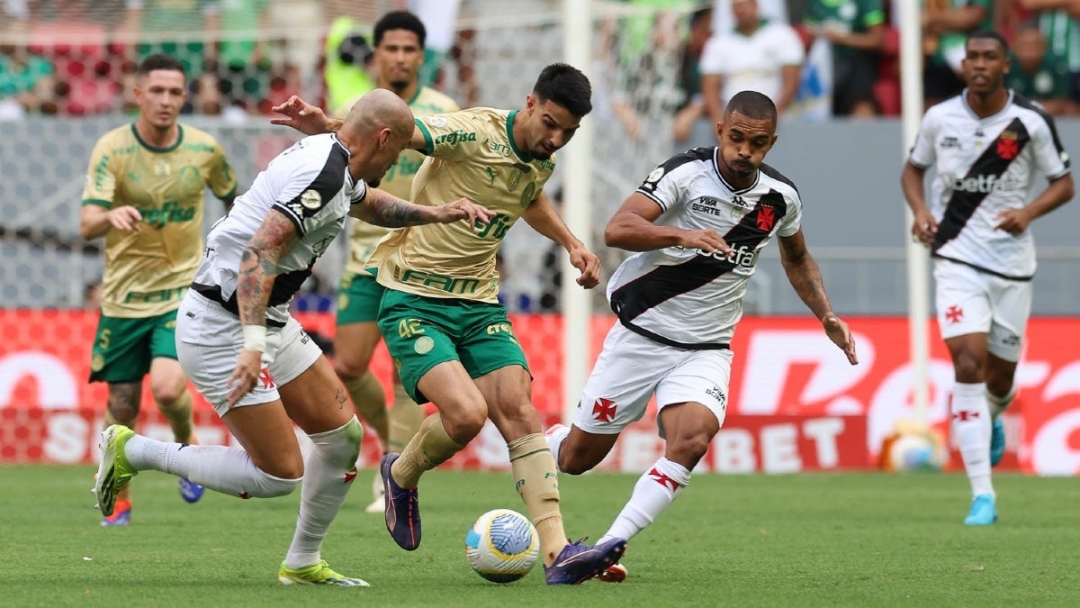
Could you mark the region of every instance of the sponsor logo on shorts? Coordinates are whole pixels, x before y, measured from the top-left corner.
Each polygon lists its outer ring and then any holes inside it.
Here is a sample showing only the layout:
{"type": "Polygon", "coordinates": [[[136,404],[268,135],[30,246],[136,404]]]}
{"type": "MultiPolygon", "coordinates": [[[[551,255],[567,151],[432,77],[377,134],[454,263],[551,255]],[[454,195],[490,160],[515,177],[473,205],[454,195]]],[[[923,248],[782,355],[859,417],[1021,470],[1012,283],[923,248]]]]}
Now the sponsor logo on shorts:
{"type": "Polygon", "coordinates": [[[417,354],[424,355],[432,351],[435,345],[434,340],[428,336],[421,336],[414,341],[414,349],[417,354]]]}
{"type": "Polygon", "coordinates": [[[726,408],[726,396],[724,392],[717,386],[713,386],[705,391],[706,395],[711,397],[720,403],[721,406],[726,408]]]}

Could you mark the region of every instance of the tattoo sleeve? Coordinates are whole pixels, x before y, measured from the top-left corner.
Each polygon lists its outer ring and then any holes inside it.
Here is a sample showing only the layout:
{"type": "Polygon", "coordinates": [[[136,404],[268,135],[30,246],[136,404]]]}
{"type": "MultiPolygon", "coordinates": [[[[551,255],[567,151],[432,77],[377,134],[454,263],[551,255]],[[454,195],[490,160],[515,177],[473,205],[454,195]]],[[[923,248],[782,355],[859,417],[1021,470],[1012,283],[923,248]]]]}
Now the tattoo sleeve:
{"type": "Polygon", "coordinates": [[[256,233],[244,248],[240,264],[237,291],[239,314],[242,325],[266,325],[266,311],[275,279],[278,273],[278,260],[292,245],[295,240],[296,233],[294,224],[280,212],[271,210],[256,233]]]}
{"type": "Polygon", "coordinates": [[[413,204],[375,188],[368,188],[367,195],[363,202],[354,205],[350,213],[354,217],[375,225],[393,228],[413,226],[432,222],[435,217],[433,208],[413,204]]]}

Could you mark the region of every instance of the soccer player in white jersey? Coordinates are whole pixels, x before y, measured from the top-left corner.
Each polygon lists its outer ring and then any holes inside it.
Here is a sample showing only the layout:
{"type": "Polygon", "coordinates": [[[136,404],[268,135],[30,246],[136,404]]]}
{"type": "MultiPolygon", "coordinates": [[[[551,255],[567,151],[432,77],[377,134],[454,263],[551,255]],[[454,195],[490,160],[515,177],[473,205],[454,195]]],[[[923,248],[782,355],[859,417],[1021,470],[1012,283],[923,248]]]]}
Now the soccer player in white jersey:
{"type": "Polygon", "coordinates": [[[356,103],[339,134],[307,137],[276,157],[223,219],[211,230],[201,264],[178,312],[177,345],[180,364],[244,448],[158,442],[115,424],[102,433],[102,455],[95,489],[101,510],[106,517],[113,511],[117,494],[138,471],[152,469],[184,477],[216,491],[244,498],[281,496],[291,493],[303,477],[301,504],[294,538],[277,576],[280,583],[367,586],[364,581],[335,573],[320,556],[321,544],[352,483],[363,431],[330,364],[288,311],[288,303],[310,273],[312,265],[344,227],[346,215],[389,226],[409,226],[432,222],[491,221],[487,210],[463,199],[437,207],[417,206],[365,185],[380,178],[398,157],[413,132],[412,115],[405,102],[389,91],[375,90],[356,103]],[[312,440],[313,447],[305,463],[292,428],[295,422],[312,440]]]}
{"type": "Polygon", "coordinates": [[[1015,398],[1014,376],[1031,305],[1036,260],[1033,238],[1028,229],[1030,222],[1070,200],[1074,192],[1068,156],[1062,147],[1052,118],[1038,105],[1005,88],[1003,79],[1009,68],[1007,43],[995,32],[977,32],[968,37],[962,68],[967,87],[960,95],[928,109],[901,178],[904,194],[914,214],[913,237],[931,248],[936,284],[936,306],[940,330],[953,359],[955,382],[951,403],[953,430],[971,484],[972,500],[965,525],[990,525],[998,519],[990,469],[1004,454],[1005,436],[998,416],[1015,398]],[[1039,172],[1049,180],[1049,185],[1029,203],[1026,198],[1039,172]],[[924,197],[924,176],[930,166],[936,170],[929,207],[924,197]]]}
{"type": "MultiPolygon", "coordinates": [[[[616,538],[594,545],[568,543],[561,511],[556,465],[544,440],[539,417],[531,401],[528,364],[504,307],[497,300],[499,285],[495,255],[509,228],[520,219],[567,250],[571,263],[582,272],[576,282],[587,289],[599,283],[599,260],[567,228],[542,189],[556,168],[555,152],[568,143],[591,108],[591,86],[585,75],[572,66],[558,63],[544,67],[521,111],[482,108],[418,117],[411,147],[429,154],[413,182],[413,201],[423,205],[452,195],[479,199],[499,214],[490,222],[470,231],[465,225],[396,230],[382,240],[369,261],[385,291],[379,310],[379,326],[406,389],[421,403],[430,400],[440,412],[427,418],[402,452],[384,455],[381,470],[386,487],[386,524],[397,544],[408,551],[417,549],[422,539],[417,487],[423,474],[449,459],[477,435],[489,418],[506,440],[514,482],[538,533],[547,584],[579,584],[604,571],[621,557],[626,541],[616,538]]],[[[317,109],[296,98],[276,109],[290,116],[276,121],[309,132],[337,128],[317,109]]]]}
{"type": "MultiPolygon", "coordinates": [[[[379,307],[385,289],[366,268],[367,259],[390,229],[363,222],[352,222],[350,233],[350,255],[338,290],[333,363],[360,417],[378,434],[384,452],[400,452],[421,426],[425,410],[408,395],[394,370],[393,377],[393,408],[388,410],[383,386],[368,368],[381,337],[377,322],[379,307]]],[[[453,112],[459,109],[456,103],[446,95],[420,84],[419,73],[424,60],[426,31],[419,17],[407,11],[395,11],[386,14],[375,24],[373,36],[374,49],[373,62],[378,87],[391,90],[408,103],[414,117],[453,112]]],[[[413,180],[425,157],[416,150],[406,149],[377,186],[381,189],[408,201],[413,180]]],[[[374,501],[365,508],[367,512],[384,513],[383,481],[376,471],[373,487],[374,501]]],[[[334,114],[345,117],[355,100],[351,99],[334,114]]]]}
{"type": "MultiPolygon", "coordinates": [[[[776,140],[776,105],[762,93],[744,91],[733,96],[717,128],[719,147],[697,148],[674,156],[653,170],[610,220],[605,230],[606,245],[639,252],[625,260],[610,279],[607,294],[618,320],[609,333],[580,399],[572,426],[556,425],[545,434],[560,471],[577,476],[597,466],[610,451],[624,427],[642,417],[652,396],[657,396],[659,433],[666,441],[665,454],[637,481],[632,496],[600,542],[613,538],[631,539],[667,509],[690,481],[691,471],[705,454],[725,418],[732,353],[728,345],[742,313],[742,299],[761,250],[774,236],[778,237],[783,265],[793,287],[852,365],[858,363],[850,329],[833,311],[816,262],[807,249],[800,224],[803,204],[793,183],[763,161],[776,140]]],[[[625,578],[625,568],[618,564],[601,575],[601,580],[618,582],[625,578]]]]}

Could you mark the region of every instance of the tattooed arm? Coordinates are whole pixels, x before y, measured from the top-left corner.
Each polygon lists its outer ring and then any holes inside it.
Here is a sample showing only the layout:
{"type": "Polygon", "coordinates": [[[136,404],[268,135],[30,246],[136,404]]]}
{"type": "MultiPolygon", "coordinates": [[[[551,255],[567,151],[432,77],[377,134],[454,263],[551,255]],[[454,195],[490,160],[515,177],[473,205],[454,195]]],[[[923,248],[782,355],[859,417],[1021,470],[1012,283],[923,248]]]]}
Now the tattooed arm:
{"type": "Polygon", "coordinates": [[[375,225],[396,228],[433,223],[450,223],[467,218],[471,226],[475,226],[477,222],[484,223],[490,222],[496,214],[464,198],[439,206],[429,206],[417,205],[396,197],[382,190],[369,187],[363,200],[351,206],[350,215],[355,218],[375,225]]]}
{"type": "Polygon", "coordinates": [[[236,368],[229,380],[228,404],[231,408],[246,394],[253,389],[260,373],[262,354],[265,348],[266,324],[266,313],[274,281],[278,273],[278,261],[297,241],[296,228],[292,221],[279,211],[271,210],[257,231],[244,248],[241,259],[236,293],[240,320],[244,333],[244,346],[239,355],[236,368]]]}
{"type": "Polygon", "coordinates": [[[823,283],[819,267],[807,248],[802,230],[800,228],[796,233],[788,237],[779,237],[782,264],[791,284],[801,299],[821,322],[829,338],[844,351],[851,365],[858,364],[854,341],[847,324],[834,313],[823,283]]]}

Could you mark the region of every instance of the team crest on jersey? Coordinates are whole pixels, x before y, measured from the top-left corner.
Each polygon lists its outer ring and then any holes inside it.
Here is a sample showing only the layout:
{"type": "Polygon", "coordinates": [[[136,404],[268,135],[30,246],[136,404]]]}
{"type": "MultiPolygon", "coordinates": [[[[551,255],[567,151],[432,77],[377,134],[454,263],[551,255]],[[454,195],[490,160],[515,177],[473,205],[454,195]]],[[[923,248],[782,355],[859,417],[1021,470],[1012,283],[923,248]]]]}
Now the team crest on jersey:
{"type": "Polygon", "coordinates": [[[763,232],[770,232],[772,229],[776,221],[776,213],[775,208],[768,206],[762,206],[758,208],[756,220],[756,224],[759,230],[763,232]]]}
{"type": "Polygon", "coordinates": [[[997,143],[996,154],[1004,160],[1013,160],[1019,153],[1019,143],[1014,132],[1004,131],[997,143]],[[1007,134],[1011,134],[1011,137],[1006,137],[1007,134]]]}
{"type": "Polygon", "coordinates": [[[447,120],[445,117],[436,115],[428,118],[427,121],[431,126],[438,127],[443,127],[447,124],[447,120]]]}
{"type": "Polygon", "coordinates": [[[301,194],[299,201],[303,207],[310,210],[315,210],[319,209],[322,203],[322,198],[320,193],[313,189],[309,189],[301,194]]]}
{"type": "Polygon", "coordinates": [[[658,182],[660,178],[664,175],[665,171],[663,167],[657,167],[647,176],[646,181],[652,183],[658,182]]]}
{"type": "Polygon", "coordinates": [[[519,184],[522,175],[531,172],[531,167],[523,164],[515,164],[511,172],[507,183],[509,191],[515,191],[519,184]]]}

